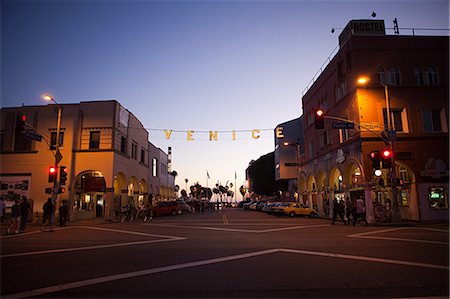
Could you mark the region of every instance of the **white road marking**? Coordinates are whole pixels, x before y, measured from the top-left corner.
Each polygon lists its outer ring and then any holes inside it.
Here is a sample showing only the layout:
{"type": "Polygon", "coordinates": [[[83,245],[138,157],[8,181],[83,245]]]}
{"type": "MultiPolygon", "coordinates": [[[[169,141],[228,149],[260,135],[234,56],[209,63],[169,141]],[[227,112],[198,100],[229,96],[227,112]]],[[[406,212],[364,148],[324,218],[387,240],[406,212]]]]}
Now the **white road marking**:
{"type": "Polygon", "coordinates": [[[269,249],[248,253],[240,254],[224,257],[215,258],[204,260],[148,269],[100,277],[51,286],[32,290],[14,294],[5,295],[4,298],[22,298],[43,295],[56,292],[103,283],[124,279],[170,271],[207,265],[243,259],[276,253],[284,253],[319,256],[324,257],[357,260],[369,262],[392,264],[396,265],[429,268],[443,270],[449,270],[447,266],[398,260],[394,260],[381,258],[360,256],[325,252],[308,251],[304,250],[288,249],[269,249]]]}
{"type": "Polygon", "coordinates": [[[371,235],[402,230],[413,229],[418,229],[434,231],[438,232],[447,233],[448,235],[448,231],[446,230],[428,228],[416,227],[400,227],[398,228],[393,228],[368,232],[360,233],[349,235],[347,237],[359,238],[372,239],[385,240],[396,241],[400,241],[420,243],[435,244],[446,245],[450,244],[448,242],[416,239],[393,237],[373,236],[368,236],[371,235]]]}
{"type": "Polygon", "coordinates": [[[78,228],[95,230],[108,231],[112,232],[143,236],[160,238],[164,239],[138,241],[99,245],[88,246],[68,248],[65,248],[46,250],[18,253],[0,255],[0,258],[4,258],[24,256],[37,255],[55,253],[69,252],[78,251],[108,248],[128,246],[139,245],[154,243],[168,242],[173,241],[183,240],[187,239],[183,237],[152,234],[122,230],[95,227],[81,226],[73,226],[72,228],[78,228]]]}
{"type": "Polygon", "coordinates": [[[290,249],[280,249],[280,251],[288,253],[292,253],[310,255],[328,257],[347,259],[366,261],[371,262],[392,264],[399,265],[419,267],[437,269],[449,270],[449,267],[447,266],[432,264],[415,262],[399,260],[394,260],[382,258],[371,257],[350,255],[344,254],[333,253],[310,251],[290,249]]]}
{"type": "Polygon", "coordinates": [[[234,232],[257,233],[266,233],[280,231],[300,229],[313,228],[329,226],[329,224],[311,225],[295,226],[279,228],[271,229],[259,230],[241,229],[225,228],[217,227],[195,226],[176,225],[170,224],[146,224],[144,225],[163,227],[171,227],[175,228],[196,229],[208,230],[225,231],[234,232]]]}

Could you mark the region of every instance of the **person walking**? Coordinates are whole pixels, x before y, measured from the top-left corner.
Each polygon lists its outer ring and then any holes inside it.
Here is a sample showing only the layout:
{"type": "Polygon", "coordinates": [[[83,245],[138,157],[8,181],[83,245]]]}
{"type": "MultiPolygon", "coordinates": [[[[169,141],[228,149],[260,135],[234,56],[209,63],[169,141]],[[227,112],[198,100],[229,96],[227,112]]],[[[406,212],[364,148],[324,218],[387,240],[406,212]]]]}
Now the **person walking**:
{"type": "Polygon", "coordinates": [[[17,199],[14,202],[14,204],[11,208],[11,218],[10,223],[7,229],[7,234],[14,233],[19,233],[18,220],[19,222],[20,212],[19,206],[19,202],[17,199]]]}
{"type": "Polygon", "coordinates": [[[346,197],[345,202],[345,217],[344,224],[350,225],[350,219],[352,215],[353,204],[352,203],[349,197],[346,197]]]}
{"type": "Polygon", "coordinates": [[[60,227],[65,227],[66,225],[67,218],[68,214],[67,202],[66,200],[62,200],[61,206],[59,208],[59,223],[60,227]]]}
{"type": "Polygon", "coordinates": [[[45,230],[44,229],[45,224],[48,220],[50,229],[49,231],[52,232],[53,230],[52,215],[53,217],[53,205],[51,197],[50,199],[49,197],[47,201],[43,206],[43,217],[41,225],[41,230],[45,230]]]}
{"type": "Polygon", "coordinates": [[[0,198],[0,220],[2,224],[4,222],[5,206],[4,199],[2,198],[4,197],[0,198]]]}
{"type": "Polygon", "coordinates": [[[22,201],[19,206],[21,218],[20,223],[20,231],[21,233],[25,232],[26,226],[28,219],[28,215],[33,213],[30,205],[28,201],[26,196],[22,196],[22,201]]]}
{"type": "Polygon", "coordinates": [[[335,198],[333,201],[333,220],[331,224],[334,225],[336,220],[338,216],[344,221],[344,225],[345,223],[345,221],[343,213],[344,213],[343,208],[342,202],[335,198]]]}
{"type": "Polygon", "coordinates": [[[356,201],[356,215],[353,220],[353,226],[357,225],[356,224],[356,223],[360,217],[365,221],[367,227],[368,225],[368,223],[366,217],[364,202],[361,198],[358,198],[356,201]]]}

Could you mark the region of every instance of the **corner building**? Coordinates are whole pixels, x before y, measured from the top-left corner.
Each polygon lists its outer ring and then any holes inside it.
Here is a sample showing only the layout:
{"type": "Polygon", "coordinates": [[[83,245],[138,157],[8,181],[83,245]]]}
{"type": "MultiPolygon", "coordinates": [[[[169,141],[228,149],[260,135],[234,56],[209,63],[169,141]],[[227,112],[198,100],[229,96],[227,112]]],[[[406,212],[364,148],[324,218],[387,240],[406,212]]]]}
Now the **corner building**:
{"type": "Polygon", "coordinates": [[[305,155],[300,168],[299,189],[307,203],[317,209],[322,216],[332,215],[332,199],[342,200],[346,197],[365,199],[368,222],[386,222],[392,200],[392,190],[389,179],[389,169],[383,169],[380,177],[375,176],[369,155],[372,151],[389,149],[389,145],[383,139],[387,140],[388,122],[388,106],[396,135],[393,139],[396,176],[399,180],[397,201],[401,218],[405,220],[439,220],[448,219],[448,174],[449,136],[448,132],[449,94],[449,38],[445,36],[419,36],[385,35],[384,22],[375,20],[352,20],[339,37],[339,50],[302,97],[305,146],[305,155]],[[314,129],[314,108],[322,108],[326,113],[324,130],[314,129]],[[354,129],[335,129],[332,124],[343,122],[334,118],[346,119],[356,124],[354,129]],[[357,81],[362,75],[370,80],[365,86],[358,85],[357,81]],[[375,22],[377,26],[363,26],[367,21],[370,25],[375,22]],[[385,87],[387,85],[388,97],[386,102],[385,87]],[[357,31],[364,27],[369,31],[357,31]]]}
{"type": "MultiPolygon", "coordinates": [[[[62,111],[60,138],[60,152],[62,156],[58,166],[65,166],[67,170],[67,179],[63,193],[58,194],[57,209],[62,200],[68,200],[71,220],[101,217],[107,220],[113,220],[119,217],[120,209],[129,202],[135,205],[140,201],[163,200],[173,198],[174,181],[167,172],[167,154],[152,145],[148,140],[149,134],[137,118],[115,100],[82,102],[78,104],[60,104],[62,111]],[[164,188],[164,195],[159,191],[164,188]]],[[[1,142],[1,195],[6,201],[7,208],[12,206],[13,200],[24,195],[30,199],[33,207],[33,213],[42,213],[42,206],[51,194],[46,194],[44,189],[53,187],[53,183],[48,183],[48,169],[55,161],[56,131],[57,119],[55,111],[56,105],[51,104],[46,106],[29,106],[2,108],[0,132],[1,142]],[[26,123],[35,129],[44,139],[40,142],[28,137],[16,127],[18,114],[26,115],[26,123]]]]}

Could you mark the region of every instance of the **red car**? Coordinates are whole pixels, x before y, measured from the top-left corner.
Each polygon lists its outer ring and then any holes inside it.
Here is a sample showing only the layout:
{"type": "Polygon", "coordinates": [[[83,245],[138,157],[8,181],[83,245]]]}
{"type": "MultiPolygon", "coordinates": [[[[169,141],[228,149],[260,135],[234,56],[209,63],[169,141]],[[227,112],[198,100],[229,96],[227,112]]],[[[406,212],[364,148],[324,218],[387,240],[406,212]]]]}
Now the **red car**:
{"type": "Polygon", "coordinates": [[[182,214],[182,209],[179,204],[175,201],[167,201],[163,202],[159,202],[154,206],[153,207],[153,214],[154,216],[167,215],[173,215],[182,214]]]}

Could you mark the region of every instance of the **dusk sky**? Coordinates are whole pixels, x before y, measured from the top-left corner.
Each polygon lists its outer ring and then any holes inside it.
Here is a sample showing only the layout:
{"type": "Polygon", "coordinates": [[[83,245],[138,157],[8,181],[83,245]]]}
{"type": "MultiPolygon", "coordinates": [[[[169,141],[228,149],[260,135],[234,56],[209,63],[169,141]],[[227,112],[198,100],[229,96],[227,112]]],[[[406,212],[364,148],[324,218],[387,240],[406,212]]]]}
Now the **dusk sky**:
{"type": "MultiPolygon", "coordinates": [[[[228,181],[234,183],[236,171],[238,187],[243,184],[248,163],[274,150],[273,130],[277,124],[299,117],[302,113],[301,100],[302,92],[338,44],[338,35],[351,19],[368,19],[375,10],[377,19],[384,19],[388,34],[392,34],[393,19],[397,17],[401,34],[411,34],[411,30],[401,28],[449,28],[449,4],[448,0],[408,1],[212,1],[78,0],[39,1],[1,0],[1,107],[46,105],[41,96],[46,93],[51,93],[59,103],[77,103],[81,101],[115,99],[138,118],[149,131],[151,143],[165,151],[171,145],[173,154],[173,170],[178,171],[177,184],[185,188],[184,179],[206,185],[206,171],[210,174],[209,186],[228,181]],[[218,134],[218,141],[208,141],[210,131],[246,131],[237,133],[237,140],[232,140],[231,132],[218,134]],[[166,140],[164,133],[155,129],[180,130],[166,140]],[[252,129],[261,129],[259,140],[252,139],[252,129]],[[193,141],[187,141],[187,130],[194,130],[193,141]],[[337,32],[331,33],[333,26],[337,32]]],[[[417,31],[416,34],[430,34],[430,31],[417,31]]],[[[446,35],[447,31],[431,33],[446,35]]]]}

